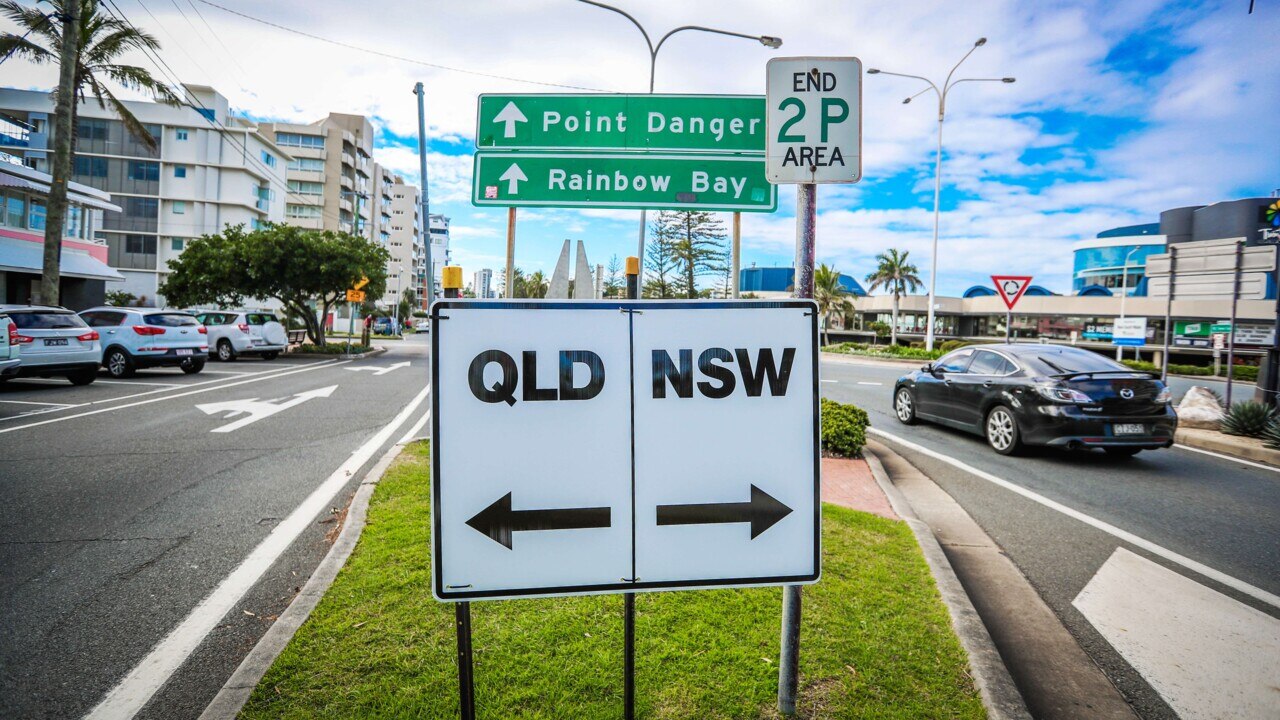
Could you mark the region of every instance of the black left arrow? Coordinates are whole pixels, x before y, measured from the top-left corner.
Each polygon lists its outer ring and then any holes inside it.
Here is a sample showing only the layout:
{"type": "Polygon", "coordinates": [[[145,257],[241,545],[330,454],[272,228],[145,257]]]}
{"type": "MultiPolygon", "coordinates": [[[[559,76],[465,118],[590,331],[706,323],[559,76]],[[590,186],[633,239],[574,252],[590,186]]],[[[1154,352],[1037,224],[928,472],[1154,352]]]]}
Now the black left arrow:
{"type": "Polygon", "coordinates": [[[749,522],[751,526],[751,540],[755,538],[792,512],[790,508],[752,484],[750,488],[750,502],[667,505],[657,505],[657,525],[713,524],[749,522]]]}
{"type": "Polygon", "coordinates": [[[468,520],[466,524],[507,548],[512,550],[512,533],[520,531],[537,531],[600,528],[611,527],[611,509],[607,507],[573,508],[516,511],[512,509],[512,493],[509,492],[468,520]]]}

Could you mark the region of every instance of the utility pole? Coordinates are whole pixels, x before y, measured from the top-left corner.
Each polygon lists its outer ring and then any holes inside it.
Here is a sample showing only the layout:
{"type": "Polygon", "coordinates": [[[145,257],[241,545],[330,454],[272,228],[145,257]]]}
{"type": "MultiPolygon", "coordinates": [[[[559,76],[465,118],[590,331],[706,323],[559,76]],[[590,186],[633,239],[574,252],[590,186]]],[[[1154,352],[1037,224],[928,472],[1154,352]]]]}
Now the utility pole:
{"type": "Polygon", "coordinates": [[[67,208],[68,181],[71,174],[73,155],[73,119],[76,101],[75,82],[80,52],[81,2],[63,3],[59,83],[57,92],[54,123],[54,146],[52,176],[48,202],[43,253],[43,269],[39,302],[48,305],[58,305],[60,301],[60,272],[61,244],[67,208]]]}
{"type": "Polygon", "coordinates": [[[434,271],[431,242],[426,145],[426,133],[424,99],[425,94],[423,83],[417,82],[414,89],[418,102],[418,145],[420,164],[420,191],[422,233],[425,241],[424,246],[426,270],[425,298],[428,309],[434,300],[434,271]]]}

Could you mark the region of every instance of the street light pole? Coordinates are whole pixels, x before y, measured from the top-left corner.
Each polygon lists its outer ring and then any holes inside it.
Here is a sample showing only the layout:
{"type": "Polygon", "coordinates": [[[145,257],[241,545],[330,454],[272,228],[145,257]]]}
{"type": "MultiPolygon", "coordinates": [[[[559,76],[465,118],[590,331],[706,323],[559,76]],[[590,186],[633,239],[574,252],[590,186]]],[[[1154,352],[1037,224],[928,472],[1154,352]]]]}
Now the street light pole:
{"type": "MultiPolygon", "coordinates": [[[[1122,294],[1119,317],[1122,321],[1125,317],[1125,307],[1128,294],[1128,286],[1127,281],[1130,264],[1130,258],[1140,247],[1136,246],[1129,251],[1124,260],[1124,264],[1122,270],[1122,294]]],[[[1116,362],[1123,360],[1123,346],[1117,344],[1116,349],[1116,362]]],[[[1113,342],[1114,340],[1114,328],[1113,330],[1113,342]]]]}
{"type": "Polygon", "coordinates": [[[962,63],[978,48],[986,44],[986,38],[979,38],[964,56],[951,69],[941,87],[925,77],[891,72],[873,68],[867,70],[868,74],[882,74],[919,80],[925,82],[928,87],[903,101],[906,105],[920,95],[931,90],[936,94],[938,102],[938,121],[935,172],[934,223],[930,269],[926,336],[926,350],[934,349],[935,333],[935,315],[939,228],[940,222],[940,199],[942,152],[942,135],[946,109],[945,105],[948,94],[956,85],[965,82],[1000,82],[1008,84],[1016,81],[1014,77],[994,78],[964,78],[953,81],[953,76],[962,63]]]}
{"type": "MultiPolygon", "coordinates": [[[[661,48],[668,39],[679,32],[690,30],[754,40],[771,49],[776,49],[782,45],[782,40],[777,37],[752,35],[695,25],[680,26],[664,34],[655,46],[645,28],[630,14],[616,7],[593,0],[578,0],[581,2],[617,13],[628,19],[642,34],[650,53],[650,74],[648,90],[649,94],[654,94],[656,71],[656,59],[661,48]]],[[[642,208],[638,233],[637,256],[640,260],[640,274],[637,281],[642,291],[643,285],[643,265],[645,253],[647,210],[642,208]]],[[[735,277],[734,284],[738,283],[735,277]]]]}

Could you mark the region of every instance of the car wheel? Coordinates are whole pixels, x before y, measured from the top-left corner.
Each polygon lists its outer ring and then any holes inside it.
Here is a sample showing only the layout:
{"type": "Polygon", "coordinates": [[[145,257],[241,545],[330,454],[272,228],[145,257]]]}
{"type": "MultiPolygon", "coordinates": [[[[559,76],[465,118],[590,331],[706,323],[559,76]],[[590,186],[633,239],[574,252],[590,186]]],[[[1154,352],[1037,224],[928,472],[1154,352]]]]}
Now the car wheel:
{"type": "Polygon", "coordinates": [[[220,361],[229,362],[236,360],[237,356],[231,344],[228,340],[224,339],[218,342],[217,347],[217,356],[220,361]]]}
{"type": "Polygon", "coordinates": [[[205,365],[205,360],[188,360],[179,365],[182,371],[187,374],[196,374],[202,371],[205,365]]]}
{"type": "Polygon", "coordinates": [[[1017,423],[1011,410],[1005,406],[1001,405],[995,407],[988,413],[985,425],[985,434],[989,444],[997,453],[1004,455],[1016,455],[1021,449],[1021,443],[1017,423]]]}
{"type": "Polygon", "coordinates": [[[895,415],[900,422],[907,425],[911,425],[915,424],[917,420],[913,397],[910,391],[905,387],[899,389],[895,395],[894,406],[895,415]]]}
{"type": "Polygon", "coordinates": [[[262,359],[268,361],[276,359],[279,355],[279,352],[274,351],[270,352],[266,352],[261,355],[262,359]]]}
{"type": "Polygon", "coordinates": [[[1107,447],[1103,449],[1107,455],[1120,458],[1129,458],[1134,456],[1141,452],[1142,448],[1134,447],[1107,447]]]}
{"type": "Polygon", "coordinates": [[[74,385],[78,386],[82,386],[90,384],[96,381],[97,373],[96,369],[76,372],[67,375],[67,379],[74,385]]]}
{"type": "Polygon", "coordinates": [[[137,371],[133,361],[125,351],[119,348],[112,348],[108,352],[104,361],[104,364],[110,375],[114,378],[124,378],[131,377],[137,371]]]}

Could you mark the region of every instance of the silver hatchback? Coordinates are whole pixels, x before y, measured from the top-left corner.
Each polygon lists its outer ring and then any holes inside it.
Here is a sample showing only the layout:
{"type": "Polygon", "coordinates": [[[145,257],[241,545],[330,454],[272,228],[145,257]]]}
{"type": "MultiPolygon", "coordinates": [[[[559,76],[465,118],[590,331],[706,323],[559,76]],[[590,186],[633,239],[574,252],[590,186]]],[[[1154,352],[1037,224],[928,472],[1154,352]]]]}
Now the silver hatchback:
{"type": "Polygon", "coordinates": [[[76,313],[60,307],[21,305],[0,305],[0,314],[7,314],[16,327],[14,342],[21,347],[21,361],[17,375],[46,377],[62,375],[75,385],[86,385],[95,381],[101,358],[101,348],[98,333],[89,327],[76,313]]]}

